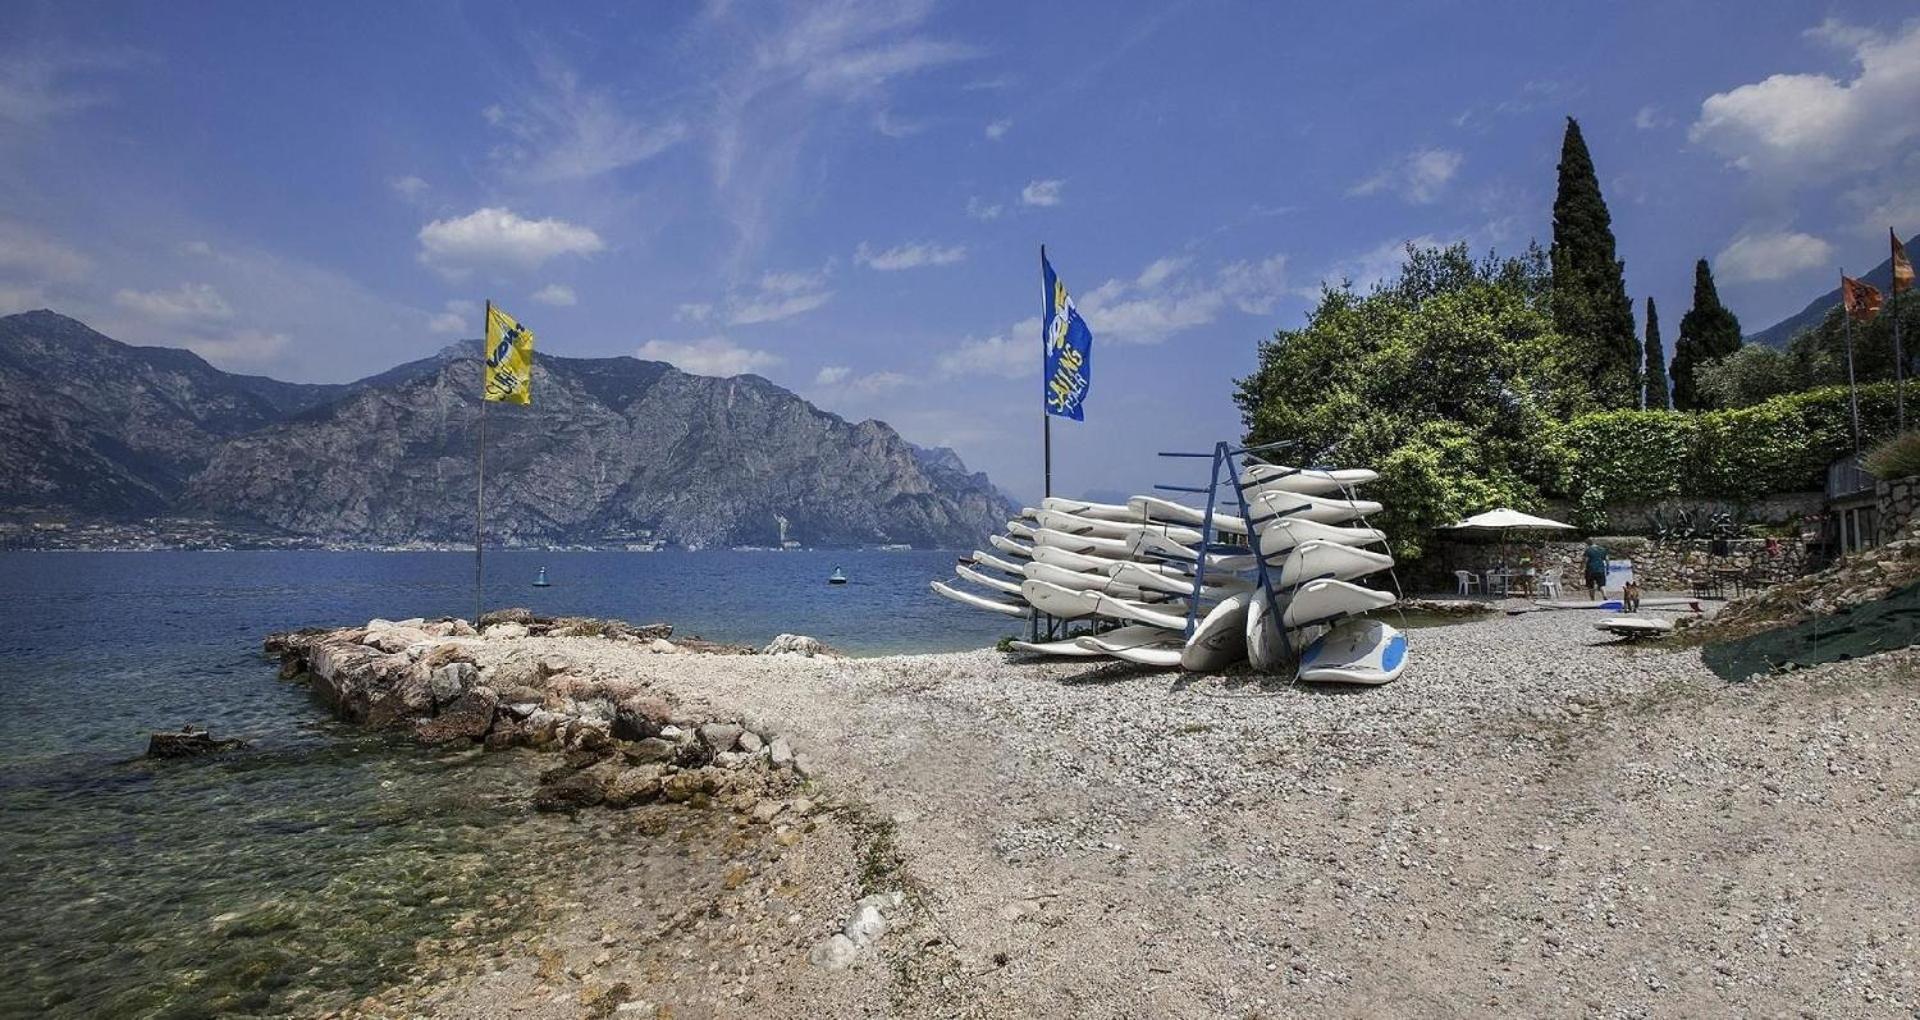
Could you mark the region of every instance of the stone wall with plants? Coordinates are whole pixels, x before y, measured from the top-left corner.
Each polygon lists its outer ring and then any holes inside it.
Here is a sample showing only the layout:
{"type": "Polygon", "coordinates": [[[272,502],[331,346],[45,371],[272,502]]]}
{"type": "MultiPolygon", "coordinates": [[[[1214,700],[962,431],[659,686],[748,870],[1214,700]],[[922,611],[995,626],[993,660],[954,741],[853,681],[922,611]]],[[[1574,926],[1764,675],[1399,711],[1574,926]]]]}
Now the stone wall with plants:
{"type": "Polygon", "coordinates": [[[1900,537],[1915,519],[1916,510],[1920,510],[1920,475],[1878,482],[1876,487],[1877,501],[1877,534],[1879,543],[1891,542],[1900,537]]]}
{"type": "MultiPolygon", "coordinates": [[[[1716,570],[1731,570],[1777,583],[1802,574],[1808,565],[1807,546],[1797,537],[1774,539],[1742,538],[1727,541],[1725,555],[1714,556],[1714,543],[1706,538],[1661,541],[1635,536],[1599,536],[1595,540],[1608,550],[1610,559],[1632,559],[1636,578],[1648,590],[1688,591],[1695,577],[1716,570]]],[[[1502,546],[1496,541],[1446,539],[1433,544],[1431,554],[1412,567],[1402,579],[1412,590],[1450,592],[1456,589],[1455,571],[1465,569],[1480,576],[1502,562],[1502,546]]],[[[1505,562],[1515,568],[1531,566],[1539,573],[1559,577],[1564,596],[1584,595],[1583,556],[1586,542],[1514,541],[1505,546],[1505,562]]]]}

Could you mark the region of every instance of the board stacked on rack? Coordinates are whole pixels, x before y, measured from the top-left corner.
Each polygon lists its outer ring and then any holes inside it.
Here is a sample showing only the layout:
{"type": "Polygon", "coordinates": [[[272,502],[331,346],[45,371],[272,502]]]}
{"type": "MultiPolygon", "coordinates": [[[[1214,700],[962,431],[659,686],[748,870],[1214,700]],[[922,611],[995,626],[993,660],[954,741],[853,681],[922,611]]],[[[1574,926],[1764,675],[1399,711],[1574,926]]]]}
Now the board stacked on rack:
{"type": "Polygon", "coordinates": [[[1144,494],[1121,504],[1050,498],[1027,510],[988,542],[1003,555],[977,551],[956,567],[957,576],[972,587],[933,581],[935,593],[973,607],[1035,621],[1035,635],[1011,646],[1026,654],[1113,658],[1156,666],[1215,672],[1247,659],[1259,671],[1296,670],[1302,680],[1383,684],[1399,675],[1405,664],[1405,636],[1364,615],[1393,604],[1395,596],[1354,582],[1393,568],[1383,533],[1364,522],[1382,506],[1354,497],[1354,489],[1378,477],[1365,469],[1290,468],[1252,459],[1238,466],[1230,458],[1246,453],[1218,444],[1208,489],[1165,488],[1209,495],[1207,509],[1144,494]],[[1057,633],[1065,621],[1083,621],[1088,629],[1070,637],[1057,633]],[[1038,634],[1041,619],[1049,621],[1045,641],[1038,634]]]}

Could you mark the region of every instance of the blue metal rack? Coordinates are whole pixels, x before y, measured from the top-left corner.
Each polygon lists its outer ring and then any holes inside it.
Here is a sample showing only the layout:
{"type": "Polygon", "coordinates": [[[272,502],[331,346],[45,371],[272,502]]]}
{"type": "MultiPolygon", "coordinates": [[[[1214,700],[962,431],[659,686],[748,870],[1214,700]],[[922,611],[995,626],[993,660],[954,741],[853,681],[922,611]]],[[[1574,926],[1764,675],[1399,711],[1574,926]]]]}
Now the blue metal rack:
{"type": "MultiPolygon", "coordinates": [[[[1197,554],[1192,593],[1189,597],[1185,636],[1190,639],[1197,627],[1210,554],[1238,554],[1239,547],[1216,542],[1215,514],[1223,468],[1232,487],[1233,499],[1249,528],[1247,549],[1254,557],[1258,589],[1277,623],[1279,608],[1265,557],[1260,553],[1257,536],[1254,532],[1255,517],[1234,458],[1249,454],[1293,446],[1293,442],[1280,442],[1239,447],[1223,441],[1216,443],[1211,453],[1161,452],[1159,456],[1177,458],[1207,458],[1212,461],[1207,487],[1156,485],[1162,491],[1206,494],[1206,503],[1201,528],[1202,539],[1197,554]]],[[[1289,653],[1293,650],[1287,641],[1289,653]]]]}

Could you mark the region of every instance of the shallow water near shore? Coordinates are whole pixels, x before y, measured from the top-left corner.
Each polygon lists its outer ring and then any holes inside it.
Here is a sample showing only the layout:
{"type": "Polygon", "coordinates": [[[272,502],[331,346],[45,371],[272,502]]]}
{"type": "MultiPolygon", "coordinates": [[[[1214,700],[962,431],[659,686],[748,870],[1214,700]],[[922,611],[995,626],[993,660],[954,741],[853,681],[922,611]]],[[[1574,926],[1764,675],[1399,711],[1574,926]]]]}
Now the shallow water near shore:
{"type": "MultiPolygon", "coordinates": [[[[433,751],[331,721],[303,689],[277,680],[258,643],[268,631],[411,616],[472,615],[472,557],[456,553],[0,553],[0,609],[10,624],[0,650],[0,859],[9,887],[0,902],[0,1017],[283,1015],[327,1009],[404,978],[423,940],[491,937],[525,920],[531,885],[588,842],[606,838],[605,823],[533,815],[524,808],[537,766],[529,756],[433,751]],[[140,757],[149,732],[190,722],[254,742],[248,750],[198,761],[150,762],[140,757]]],[[[537,612],[674,622],[679,633],[759,645],[782,630],[810,634],[857,655],[985,647],[1014,627],[948,605],[926,591],[926,581],[949,574],[954,553],[499,553],[489,555],[489,606],[526,605],[537,612]],[[853,579],[845,587],[824,584],[836,566],[853,579]],[[554,587],[529,586],[543,565],[554,587]]]]}

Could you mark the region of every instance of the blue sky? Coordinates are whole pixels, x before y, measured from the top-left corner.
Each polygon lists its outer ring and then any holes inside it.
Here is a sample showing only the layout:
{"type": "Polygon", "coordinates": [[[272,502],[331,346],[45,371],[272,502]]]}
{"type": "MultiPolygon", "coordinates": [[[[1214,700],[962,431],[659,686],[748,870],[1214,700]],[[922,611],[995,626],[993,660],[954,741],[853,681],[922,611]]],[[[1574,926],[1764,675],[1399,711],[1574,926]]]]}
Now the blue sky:
{"type": "Polygon", "coordinates": [[[880,417],[920,444],[947,444],[1021,497],[1039,489],[1038,245],[1044,242],[1095,333],[1095,379],[1085,421],[1055,427],[1056,490],[1138,490],[1193,470],[1151,456],[1236,434],[1230,386],[1274,327],[1299,325],[1322,280],[1377,280],[1409,238],[1512,251],[1546,238],[1563,117],[1580,118],[1611,207],[1635,305],[1655,296],[1670,345],[1700,255],[1716,260],[1724,298],[1753,330],[1796,310],[1848,268],[1879,262],[1887,226],[1920,230],[1920,28],[1886,3],[1612,4],[1399,5],[830,2],[807,4],[76,4],[0,1],[0,312],[53,306],[130,342],[191,346],[221,367],[299,380],[346,381],[478,333],[478,300],[491,296],[536,329],[545,353],[658,357],[704,373],[758,372],[849,418],[880,417]]]}

